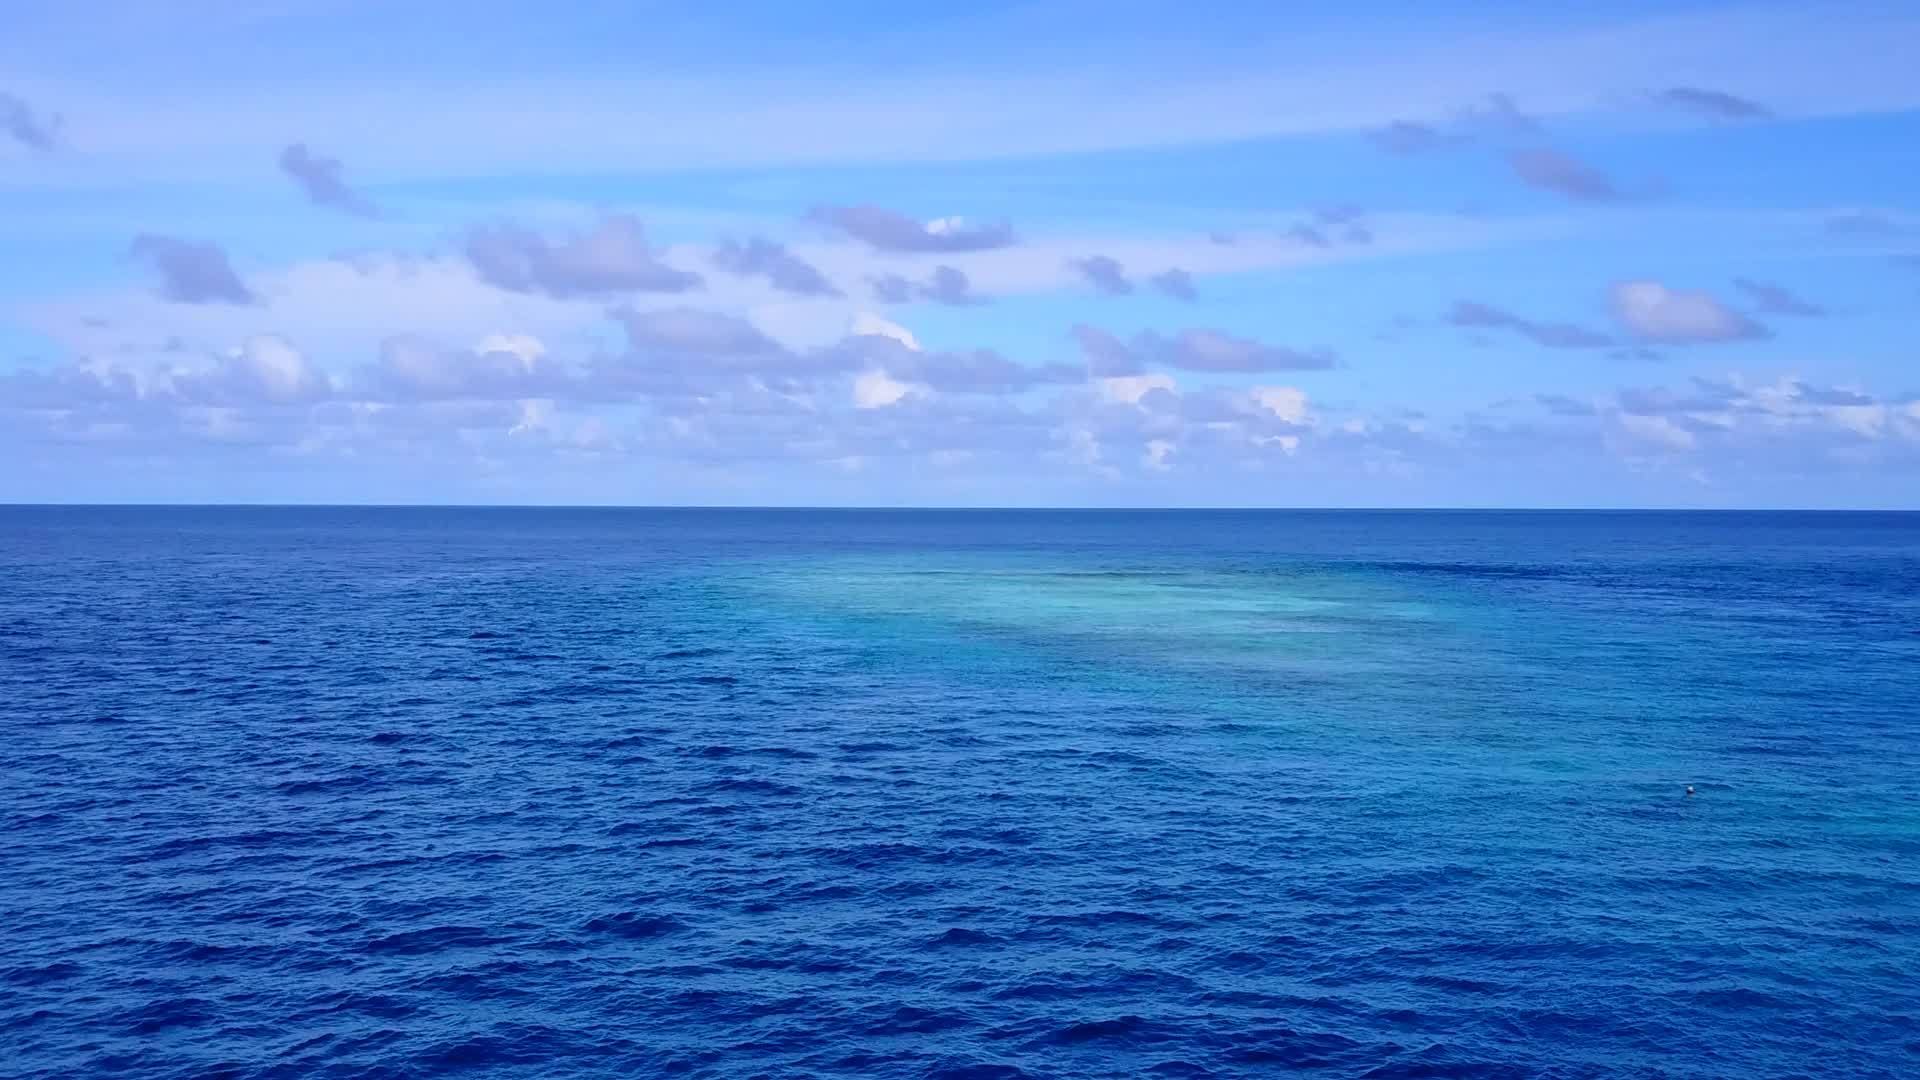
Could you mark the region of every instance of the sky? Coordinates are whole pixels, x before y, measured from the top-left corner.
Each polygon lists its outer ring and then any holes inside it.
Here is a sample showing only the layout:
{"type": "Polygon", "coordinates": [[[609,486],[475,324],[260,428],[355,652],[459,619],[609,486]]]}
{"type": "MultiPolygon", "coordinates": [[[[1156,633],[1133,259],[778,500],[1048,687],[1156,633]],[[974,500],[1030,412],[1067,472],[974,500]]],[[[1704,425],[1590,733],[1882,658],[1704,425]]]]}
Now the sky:
{"type": "Polygon", "coordinates": [[[265,0],[9,0],[0,24],[0,502],[1070,506],[1920,507],[1920,22],[1911,2],[1738,3],[1637,0],[1587,4],[1009,2],[950,4],[265,0]]]}

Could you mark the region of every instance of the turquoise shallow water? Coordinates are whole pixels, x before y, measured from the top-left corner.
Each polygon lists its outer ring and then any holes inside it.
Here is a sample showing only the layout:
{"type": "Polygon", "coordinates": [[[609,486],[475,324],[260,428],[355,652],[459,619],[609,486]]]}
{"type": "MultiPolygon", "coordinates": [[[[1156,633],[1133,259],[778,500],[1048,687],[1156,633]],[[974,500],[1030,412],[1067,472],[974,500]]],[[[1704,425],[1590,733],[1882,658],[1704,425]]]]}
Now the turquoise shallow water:
{"type": "Polygon", "coordinates": [[[1910,1076],[1920,1059],[1920,515],[1706,514],[307,510],[0,508],[0,689],[6,696],[0,875],[0,1072],[8,1075],[251,1076],[599,1075],[1016,1077],[1179,1076],[1910,1076]]]}

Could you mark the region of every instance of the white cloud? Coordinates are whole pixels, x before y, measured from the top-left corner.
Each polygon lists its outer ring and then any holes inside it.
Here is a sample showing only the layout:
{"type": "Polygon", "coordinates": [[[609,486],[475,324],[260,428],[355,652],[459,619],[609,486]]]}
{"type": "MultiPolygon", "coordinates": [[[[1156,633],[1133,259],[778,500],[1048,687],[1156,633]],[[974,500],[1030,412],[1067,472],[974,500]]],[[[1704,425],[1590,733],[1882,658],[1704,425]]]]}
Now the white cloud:
{"type": "Polygon", "coordinates": [[[493,333],[477,342],[476,351],[483,353],[498,353],[511,355],[520,358],[530,370],[535,363],[547,355],[548,349],[538,338],[525,334],[513,334],[493,333]]]}
{"type": "MultiPolygon", "coordinates": [[[[858,374],[851,383],[853,404],[859,409],[877,409],[895,405],[914,393],[924,393],[924,388],[896,379],[883,369],[874,368],[858,374]]],[[[912,333],[901,325],[869,312],[861,311],[850,322],[848,332],[851,336],[871,336],[887,338],[916,353],[920,351],[920,345],[912,333]]]]}
{"type": "Polygon", "coordinates": [[[855,407],[863,409],[883,408],[899,403],[914,389],[911,385],[894,379],[885,372],[877,369],[862,373],[853,380],[852,394],[855,407]]]}
{"type": "Polygon", "coordinates": [[[914,335],[905,327],[870,312],[860,311],[849,322],[847,333],[851,336],[877,336],[891,339],[915,351],[920,351],[921,347],[914,335]]]}
{"type": "MultiPolygon", "coordinates": [[[[71,355],[117,355],[177,338],[191,348],[214,350],[266,328],[300,344],[324,366],[337,370],[373,353],[398,332],[442,342],[466,342],[502,330],[533,335],[560,353],[576,354],[619,342],[601,299],[495,289],[462,256],[374,253],[249,269],[248,284],[266,306],[168,303],[137,284],[15,302],[4,314],[52,339],[71,355]]],[[[1064,260],[1089,248],[1112,250],[1140,265],[1181,264],[1197,274],[1234,273],[1483,243],[1505,228],[1444,217],[1395,219],[1379,215],[1380,241],[1356,255],[1301,250],[1276,234],[1248,233],[1232,246],[1215,244],[1199,232],[1035,236],[1017,248],[926,256],[874,256],[855,243],[839,242],[794,243],[788,249],[837,280],[858,281],[882,265],[923,276],[945,261],[953,264],[982,290],[999,296],[1075,288],[1079,277],[1064,260]]],[[[853,326],[918,345],[916,336],[845,296],[797,297],[755,277],[716,273],[698,295],[698,307],[740,318],[788,349],[803,350],[835,345],[853,326]]],[[[687,306],[686,293],[629,296],[626,307],[641,312],[687,306]]],[[[715,248],[683,243],[661,253],[678,265],[703,265],[715,248]]]]}
{"type": "Polygon", "coordinates": [[[958,216],[950,216],[928,220],[925,224],[925,229],[930,235],[947,236],[967,235],[969,229],[965,218],[958,216]]]}
{"type": "Polygon", "coordinates": [[[1826,415],[1834,425],[1867,438],[1880,438],[1886,431],[1889,419],[1888,410],[1879,404],[1859,406],[1833,406],[1827,408],[1826,415]]]}
{"type": "Polygon", "coordinates": [[[521,226],[507,224],[483,226],[470,230],[464,249],[478,276],[500,289],[517,293],[539,293],[558,299],[620,298],[643,292],[678,293],[704,287],[701,275],[666,264],[654,251],[639,220],[629,215],[608,215],[592,227],[554,237],[521,226]]]}
{"type": "Polygon", "coordinates": [[[1096,385],[1103,399],[1114,404],[1138,404],[1143,396],[1155,389],[1176,392],[1176,383],[1172,376],[1162,373],[1151,373],[1138,375],[1110,377],[1096,380],[1096,385]]]}
{"type": "Polygon", "coordinates": [[[1681,450],[1692,449],[1696,444],[1695,435],[1678,426],[1670,417],[1629,414],[1621,414],[1616,418],[1622,430],[1632,439],[1666,449],[1681,450]]]}
{"type": "Polygon", "coordinates": [[[713,357],[770,354],[778,351],[778,345],[743,318],[704,309],[676,306],[641,310],[621,310],[616,316],[625,328],[631,348],[640,354],[663,353],[713,357]]]}
{"type": "Polygon", "coordinates": [[[555,403],[550,399],[527,399],[520,402],[521,414],[519,421],[508,430],[509,436],[521,436],[548,432],[551,429],[555,403]]]}
{"type": "Polygon", "coordinates": [[[1656,281],[1640,280],[1617,283],[1611,290],[1611,301],[1616,319],[1631,332],[1646,341],[1677,345],[1750,339],[1768,336],[1766,329],[1744,315],[1725,306],[1704,291],[1670,288],[1656,281]]]}
{"type": "Polygon", "coordinates": [[[330,380],[312,365],[308,358],[284,339],[270,335],[259,335],[250,338],[229,356],[233,369],[254,385],[266,400],[273,402],[288,402],[304,400],[323,395],[331,388],[330,380]]]}
{"type": "Polygon", "coordinates": [[[1141,461],[1143,466],[1151,471],[1162,472],[1170,471],[1172,467],[1169,458],[1175,450],[1175,445],[1171,440],[1155,438],[1147,441],[1141,461]]]}
{"type": "Polygon", "coordinates": [[[1856,389],[1815,386],[1793,376],[1758,382],[1733,374],[1722,380],[1695,379],[1688,393],[1676,394],[1660,389],[1622,390],[1615,407],[1606,414],[1620,432],[1637,445],[1705,454],[1724,448],[1802,456],[1808,461],[1882,452],[1898,456],[1920,442],[1920,403],[1886,403],[1856,389]]]}
{"type": "Polygon", "coordinates": [[[1307,394],[1296,388],[1281,386],[1258,386],[1249,391],[1255,403],[1278,418],[1290,424],[1304,424],[1309,419],[1307,394]]]}

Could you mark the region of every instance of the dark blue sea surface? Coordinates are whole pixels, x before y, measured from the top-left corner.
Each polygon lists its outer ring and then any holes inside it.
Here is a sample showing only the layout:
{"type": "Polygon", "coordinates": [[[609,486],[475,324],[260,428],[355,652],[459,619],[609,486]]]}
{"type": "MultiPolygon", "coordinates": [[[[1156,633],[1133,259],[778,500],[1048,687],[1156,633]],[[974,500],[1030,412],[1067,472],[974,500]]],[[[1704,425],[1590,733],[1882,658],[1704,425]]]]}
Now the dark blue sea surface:
{"type": "Polygon", "coordinates": [[[1249,1077],[1920,1077],[1920,515],[1875,514],[632,511],[383,509],[0,508],[0,1075],[171,1077],[1249,1077]]]}

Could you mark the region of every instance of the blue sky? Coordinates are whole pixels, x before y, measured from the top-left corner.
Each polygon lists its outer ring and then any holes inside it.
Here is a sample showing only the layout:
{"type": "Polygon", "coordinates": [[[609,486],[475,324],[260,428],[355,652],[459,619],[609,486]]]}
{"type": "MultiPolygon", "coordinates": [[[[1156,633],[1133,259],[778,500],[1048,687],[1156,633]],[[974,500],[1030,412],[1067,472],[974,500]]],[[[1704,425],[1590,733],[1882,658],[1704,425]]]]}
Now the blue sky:
{"type": "Polygon", "coordinates": [[[1914,506],[1920,499],[1920,198],[1920,10],[1901,4],[1610,3],[1507,11],[1445,3],[1254,4],[1014,3],[929,4],[423,3],[16,0],[0,20],[0,500],[969,505],[1914,506]]]}

